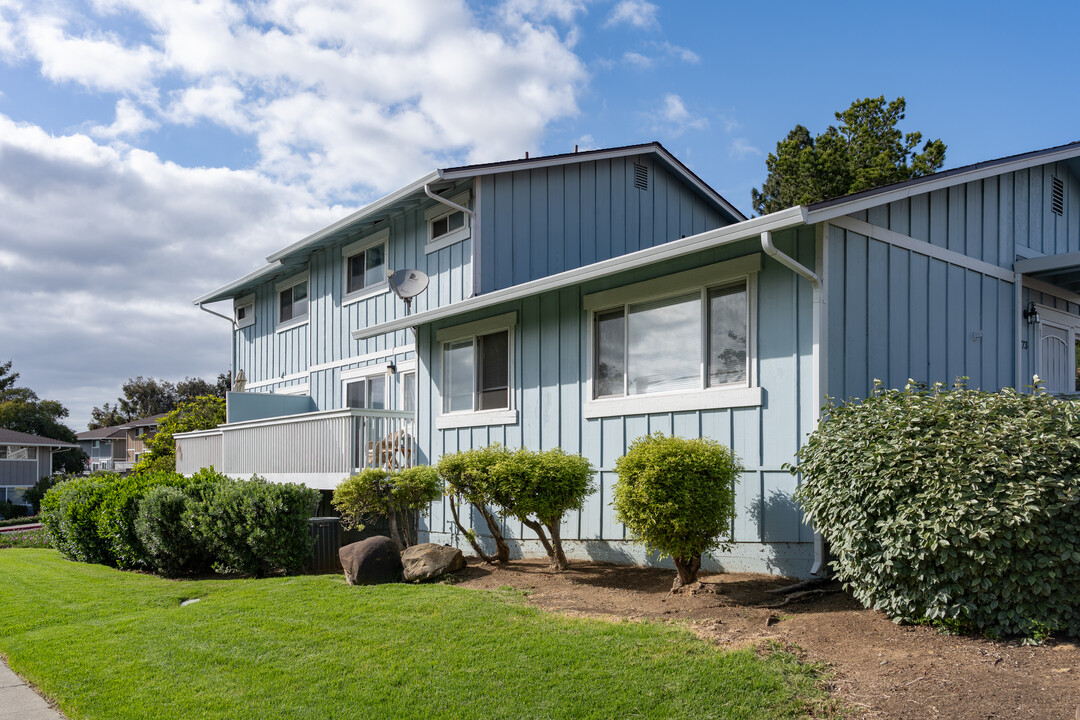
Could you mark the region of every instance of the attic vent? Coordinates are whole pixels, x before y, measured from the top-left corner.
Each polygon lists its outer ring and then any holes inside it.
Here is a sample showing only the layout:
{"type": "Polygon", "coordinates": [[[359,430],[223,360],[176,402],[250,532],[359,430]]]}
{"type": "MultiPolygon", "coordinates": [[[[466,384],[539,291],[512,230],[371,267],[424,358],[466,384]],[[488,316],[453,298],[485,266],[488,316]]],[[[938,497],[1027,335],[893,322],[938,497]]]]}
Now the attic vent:
{"type": "Polygon", "coordinates": [[[637,189],[644,190],[648,190],[648,170],[647,166],[634,163],[634,185],[637,189]]]}
{"type": "Polygon", "coordinates": [[[1052,184],[1051,207],[1053,213],[1060,216],[1063,215],[1064,205],[1064,181],[1057,177],[1052,177],[1052,184]]]}

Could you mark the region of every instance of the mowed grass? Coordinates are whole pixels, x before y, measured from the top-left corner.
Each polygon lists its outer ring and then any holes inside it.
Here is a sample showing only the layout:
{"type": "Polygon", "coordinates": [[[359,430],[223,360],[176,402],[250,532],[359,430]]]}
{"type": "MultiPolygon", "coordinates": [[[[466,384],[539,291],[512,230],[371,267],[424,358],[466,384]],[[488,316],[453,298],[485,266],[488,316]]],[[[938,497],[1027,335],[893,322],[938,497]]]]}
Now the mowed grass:
{"type": "Polygon", "coordinates": [[[812,672],[783,653],[762,658],[750,651],[723,652],[680,628],[666,625],[565,618],[528,608],[514,592],[491,593],[439,585],[347,586],[340,576],[176,581],[66,561],[53,550],[11,549],[0,551],[0,648],[13,668],[55,701],[69,718],[121,719],[424,718],[799,718],[822,693],[812,672]]]}

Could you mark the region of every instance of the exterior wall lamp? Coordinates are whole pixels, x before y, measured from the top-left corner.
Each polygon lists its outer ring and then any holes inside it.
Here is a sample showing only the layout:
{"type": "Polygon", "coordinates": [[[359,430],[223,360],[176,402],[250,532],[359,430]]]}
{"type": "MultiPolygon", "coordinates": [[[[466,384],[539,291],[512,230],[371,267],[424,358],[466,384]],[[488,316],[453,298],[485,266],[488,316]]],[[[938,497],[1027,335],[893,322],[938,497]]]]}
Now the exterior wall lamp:
{"type": "Polygon", "coordinates": [[[1034,302],[1032,300],[1023,312],[1023,317],[1029,325],[1039,324],[1040,320],[1040,317],[1034,302]]]}

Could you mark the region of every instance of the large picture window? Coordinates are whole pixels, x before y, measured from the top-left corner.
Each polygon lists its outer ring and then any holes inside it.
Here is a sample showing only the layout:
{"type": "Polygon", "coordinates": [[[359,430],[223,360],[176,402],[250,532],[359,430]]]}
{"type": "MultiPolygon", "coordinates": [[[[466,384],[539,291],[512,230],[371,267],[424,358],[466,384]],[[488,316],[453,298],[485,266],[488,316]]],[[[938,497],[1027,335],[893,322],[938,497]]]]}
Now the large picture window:
{"type": "Polygon", "coordinates": [[[626,305],[596,313],[594,317],[596,342],[594,376],[594,397],[599,398],[694,390],[736,383],[745,383],[747,376],[747,322],[746,282],[735,285],[626,305]]]}
{"type": "Polygon", "coordinates": [[[583,410],[586,418],[659,412],[759,405],[763,396],[753,371],[753,321],[756,274],[760,269],[760,255],[755,254],[584,296],[584,308],[590,312],[590,391],[583,410]]]}

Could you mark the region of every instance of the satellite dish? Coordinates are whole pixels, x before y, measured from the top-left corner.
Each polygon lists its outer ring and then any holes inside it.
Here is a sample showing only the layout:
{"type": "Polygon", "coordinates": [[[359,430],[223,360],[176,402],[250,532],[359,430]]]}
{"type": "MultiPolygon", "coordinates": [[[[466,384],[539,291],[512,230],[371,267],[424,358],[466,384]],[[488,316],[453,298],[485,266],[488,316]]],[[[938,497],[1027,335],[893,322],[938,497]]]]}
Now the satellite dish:
{"type": "Polygon", "coordinates": [[[411,312],[411,300],[426,289],[429,283],[429,276],[420,270],[408,269],[393,271],[388,268],[387,273],[390,286],[396,295],[404,301],[406,306],[406,316],[411,312]]]}

